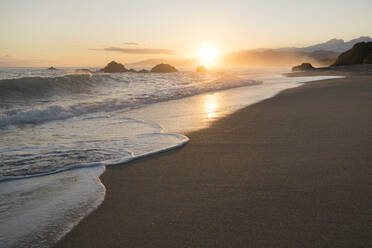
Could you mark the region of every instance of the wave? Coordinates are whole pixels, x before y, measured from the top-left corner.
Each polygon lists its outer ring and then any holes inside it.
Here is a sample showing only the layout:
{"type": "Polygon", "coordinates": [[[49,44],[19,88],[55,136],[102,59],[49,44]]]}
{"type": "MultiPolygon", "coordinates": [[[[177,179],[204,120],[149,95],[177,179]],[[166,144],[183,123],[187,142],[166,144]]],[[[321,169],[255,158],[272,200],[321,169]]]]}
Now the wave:
{"type": "Polygon", "coordinates": [[[94,75],[87,73],[78,73],[63,76],[51,77],[26,77],[14,79],[6,79],[0,80],[0,99],[19,98],[25,99],[34,98],[50,97],[55,95],[81,93],[85,92],[94,86],[108,81],[112,79],[109,75],[98,74],[94,75]]]}
{"type": "MultiPolygon", "coordinates": [[[[3,111],[0,115],[0,129],[12,125],[18,126],[28,124],[37,124],[45,122],[70,118],[88,114],[103,112],[107,113],[115,111],[124,110],[141,107],[142,105],[172,100],[204,93],[221,90],[258,84],[261,82],[250,80],[244,80],[237,78],[228,78],[222,77],[222,78],[212,81],[172,88],[162,91],[145,94],[134,95],[129,98],[122,97],[103,99],[98,101],[77,103],[74,105],[58,104],[17,109],[3,111]]],[[[112,81],[118,82],[118,78],[113,77],[110,75],[97,75],[93,76],[85,75],[75,75],[53,78],[26,78],[0,81],[0,100],[3,95],[9,96],[12,93],[27,95],[38,95],[58,92],[59,94],[64,91],[73,92],[77,92],[88,89],[96,84],[111,80],[112,81]]],[[[126,81],[122,78],[120,84],[126,81]]]]}
{"type": "MultiPolygon", "coordinates": [[[[156,154],[172,150],[179,148],[183,146],[189,142],[189,137],[179,134],[171,133],[145,133],[137,136],[139,137],[152,136],[156,136],[164,138],[167,138],[178,141],[173,144],[163,144],[163,146],[159,148],[153,149],[149,151],[141,153],[136,153],[128,151],[128,154],[116,159],[103,160],[98,162],[74,163],[69,165],[65,165],[60,167],[53,167],[29,174],[11,175],[0,175],[0,182],[3,182],[11,180],[17,180],[49,175],[71,170],[78,169],[94,167],[105,166],[110,166],[122,164],[130,162],[137,159],[147,157],[156,154]]],[[[79,155],[83,153],[85,154],[90,151],[78,151],[74,150],[73,152],[79,155]]],[[[95,150],[91,152],[98,153],[103,151],[95,150]]],[[[67,154],[61,154],[61,156],[70,156],[67,154]]],[[[50,154],[45,154],[46,156],[50,154]]]]}

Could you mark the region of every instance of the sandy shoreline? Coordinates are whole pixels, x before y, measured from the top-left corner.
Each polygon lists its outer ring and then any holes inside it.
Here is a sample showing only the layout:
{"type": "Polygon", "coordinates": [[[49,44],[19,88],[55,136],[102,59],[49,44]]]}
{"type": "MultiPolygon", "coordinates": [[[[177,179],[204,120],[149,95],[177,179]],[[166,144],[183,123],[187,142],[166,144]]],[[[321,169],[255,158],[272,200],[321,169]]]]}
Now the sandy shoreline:
{"type": "Polygon", "coordinates": [[[60,242],[54,247],[372,247],[372,186],[371,182],[372,170],[371,164],[372,160],[372,77],[357,75],[346,78],[309,83],[298,88],[286,90],[275,97],[250,106],[216,122],[210,128],[187,134],[191,142],[184,148],[142,159],[123,166],[109,167],[101,178],[107,189],[107,194],[103,204],[76,227],[60,242]]]}

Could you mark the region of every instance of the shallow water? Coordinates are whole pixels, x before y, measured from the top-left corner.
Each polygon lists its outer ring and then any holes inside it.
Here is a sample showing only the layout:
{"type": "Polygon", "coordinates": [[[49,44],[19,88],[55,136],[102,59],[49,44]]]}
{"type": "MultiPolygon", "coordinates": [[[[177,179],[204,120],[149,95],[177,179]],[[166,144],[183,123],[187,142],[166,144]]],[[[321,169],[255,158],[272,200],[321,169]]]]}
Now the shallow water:
{"type": "Polygon", "coordinates": [[[82,218],[102,202],[104,195],[104,187],[97,178],[106,166],[127,162],[137,158],[181,146],[187,142],[188,138],[180,134],[206,127],[215,120],[245,106],[273,96],[284,89],[298,86],[307,81],[330,78],[330,77],[296,78],[287,78],[277,74],[288,70],[280,68],[261,69],[257,68],[232,71],[200,74],[189,72],[165,74],[74,74],[74,68],[53,71],[25,68],[0,70],[0,145],[0,218],[0,241],[4,247],[29,247],[30,242],[37,247],[48,247],[74,226],[82,218]]]}
{"type": "Polygon", "coordinates": [[[98,176],[103,173],[105,166],[63,172],[50,176],[36,177],[31,180],[14,180],[1,183],[0,190],[0,241],[1,247],[48,247],[59,239],[65,234],[80,220],[89,213],[103,201],[104,197],[105,189],[98,179],[98,176]]]}

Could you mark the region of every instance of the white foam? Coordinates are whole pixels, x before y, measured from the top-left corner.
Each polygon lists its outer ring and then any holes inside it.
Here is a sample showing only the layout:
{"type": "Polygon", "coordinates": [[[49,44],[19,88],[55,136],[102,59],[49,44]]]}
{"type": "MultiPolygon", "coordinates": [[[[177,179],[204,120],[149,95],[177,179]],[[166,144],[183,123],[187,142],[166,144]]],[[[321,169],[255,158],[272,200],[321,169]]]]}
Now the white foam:
{"type": "Polygon", "coordinates": [[[229,75],[209,74],[202,76],[192,73],[182,73],[173,75],[148,75],[134,74],[106,75],[96,74],[91,77],[84,75],[67,76],[54,78],[23,78],[12,81],[0,82],[0,86],[11,92],[5,94],[3,98],[11,97],[10,102],[5,101],[6,108],[0,112],[0,129],[12,125],[37,124],[57,120],[61,120],[92,113],[107,112],[137,108],[149,104],[177,99],[208,92],[221,90],[245,86],[254,85],[261,82],[229,75]],[[135,85],[131,84],[132,80],[136,81],[135,85]],[[14,87],[13,84],[19,84],[19,87],[14,87]]]}
{"type": "Polygon", "coordinates": [[[99,205],[104,200],[105,189],[98,179],[98,176],[102,174],[105,168],[103,166],[86,169],[68,171],[50,176],[38,177],[31,180],[22,180],[10,181],[1,183],[0,192],[0,239],[1,247],[16,247],[20,248],[27,247],[49,247],[75,226],[79,221],[99,205]]]}
{"type": "Polygon", "coordinates": [[[157,153],[167,151],[182,146],[188,142],[188,137],[179,134],[163,133],[161,127],[156,123],[115,116],[107,118],[103,116],[97,116],[81,119],[73,119],[66,123],[53,123],[37,126],[37,130],[30,131],[26,129],[16,137],[10,137],[13,133],[4,134],[0,139],[7,139],[10,147],[1,148],[0,155],[5,153],[12,154],[7,158],[15,161],[10,165],[20,164],[19,160],[23,161],[27,154],[27,146],[33,147],[32,152],[40,155],[51,154],[45,157],[47,165],[55,163],[54,167],[44,166],[39,158],[34,164],[30,158],[25,166],[8,173],[20,174],[16,176],[5,175],[3,179],[7,181],[1,183],[0,192],[0,239],[1,247],[49,247],[65,234],[85,216],[92,211],[103,201],[105,189],[98,178],[103,172],[106,166],[120,164],[157,153]],[[70,164],[64,165],[61,157],[55,158],[53,153],[49,152],[56,150],[60,142],[65,142],[65,136],[54,132],[56,129],[71,136],[68,142],[69,148],[62,152],[62,157],[69,156],[69,152],[76,152],[77,148],[81,149],[78,158],[82,159],[81,163],[70,164]],[[83,163],[95,155],[86,152],[98,145],[95,153],[102,152],[108,156],[108,158],[89,163],[83,163]],[[51,137],[55,139],[55,144],[44,147],[36,145],[46,143],[51,137]],[[97,126],[106,126],[105,130],[97,130],[97,126]],[[30,143],[26,145],[20,143],[25,139],[30,143]],[[27,133],[32,136],[25,137],[27,133]],[[30,144],[33,140],[34,144],[30,144]]]}

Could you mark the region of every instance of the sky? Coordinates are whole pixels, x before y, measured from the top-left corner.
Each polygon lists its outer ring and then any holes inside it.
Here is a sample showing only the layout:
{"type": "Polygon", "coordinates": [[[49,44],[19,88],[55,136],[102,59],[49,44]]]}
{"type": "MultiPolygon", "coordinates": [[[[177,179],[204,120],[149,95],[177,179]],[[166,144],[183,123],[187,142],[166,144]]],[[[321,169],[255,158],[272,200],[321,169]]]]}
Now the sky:
{"type": "Polygon", "coordinates": [[[8,0],[0,0],[0,66],[101,66],[112,60],[128,63],[153,58],[179,59],[195,56],[201,44],[209,44],[219,49],[223,53],[245,49],[291,47],[301,47],[326,41],[333,38],[349,40],[363,36],[372,36],[372,1],[368,0],[262,0],[258,1],[246,0],[213,1],[207,0],[190,0],[186,1],[168,0],[121,0],[8,0]]]}

